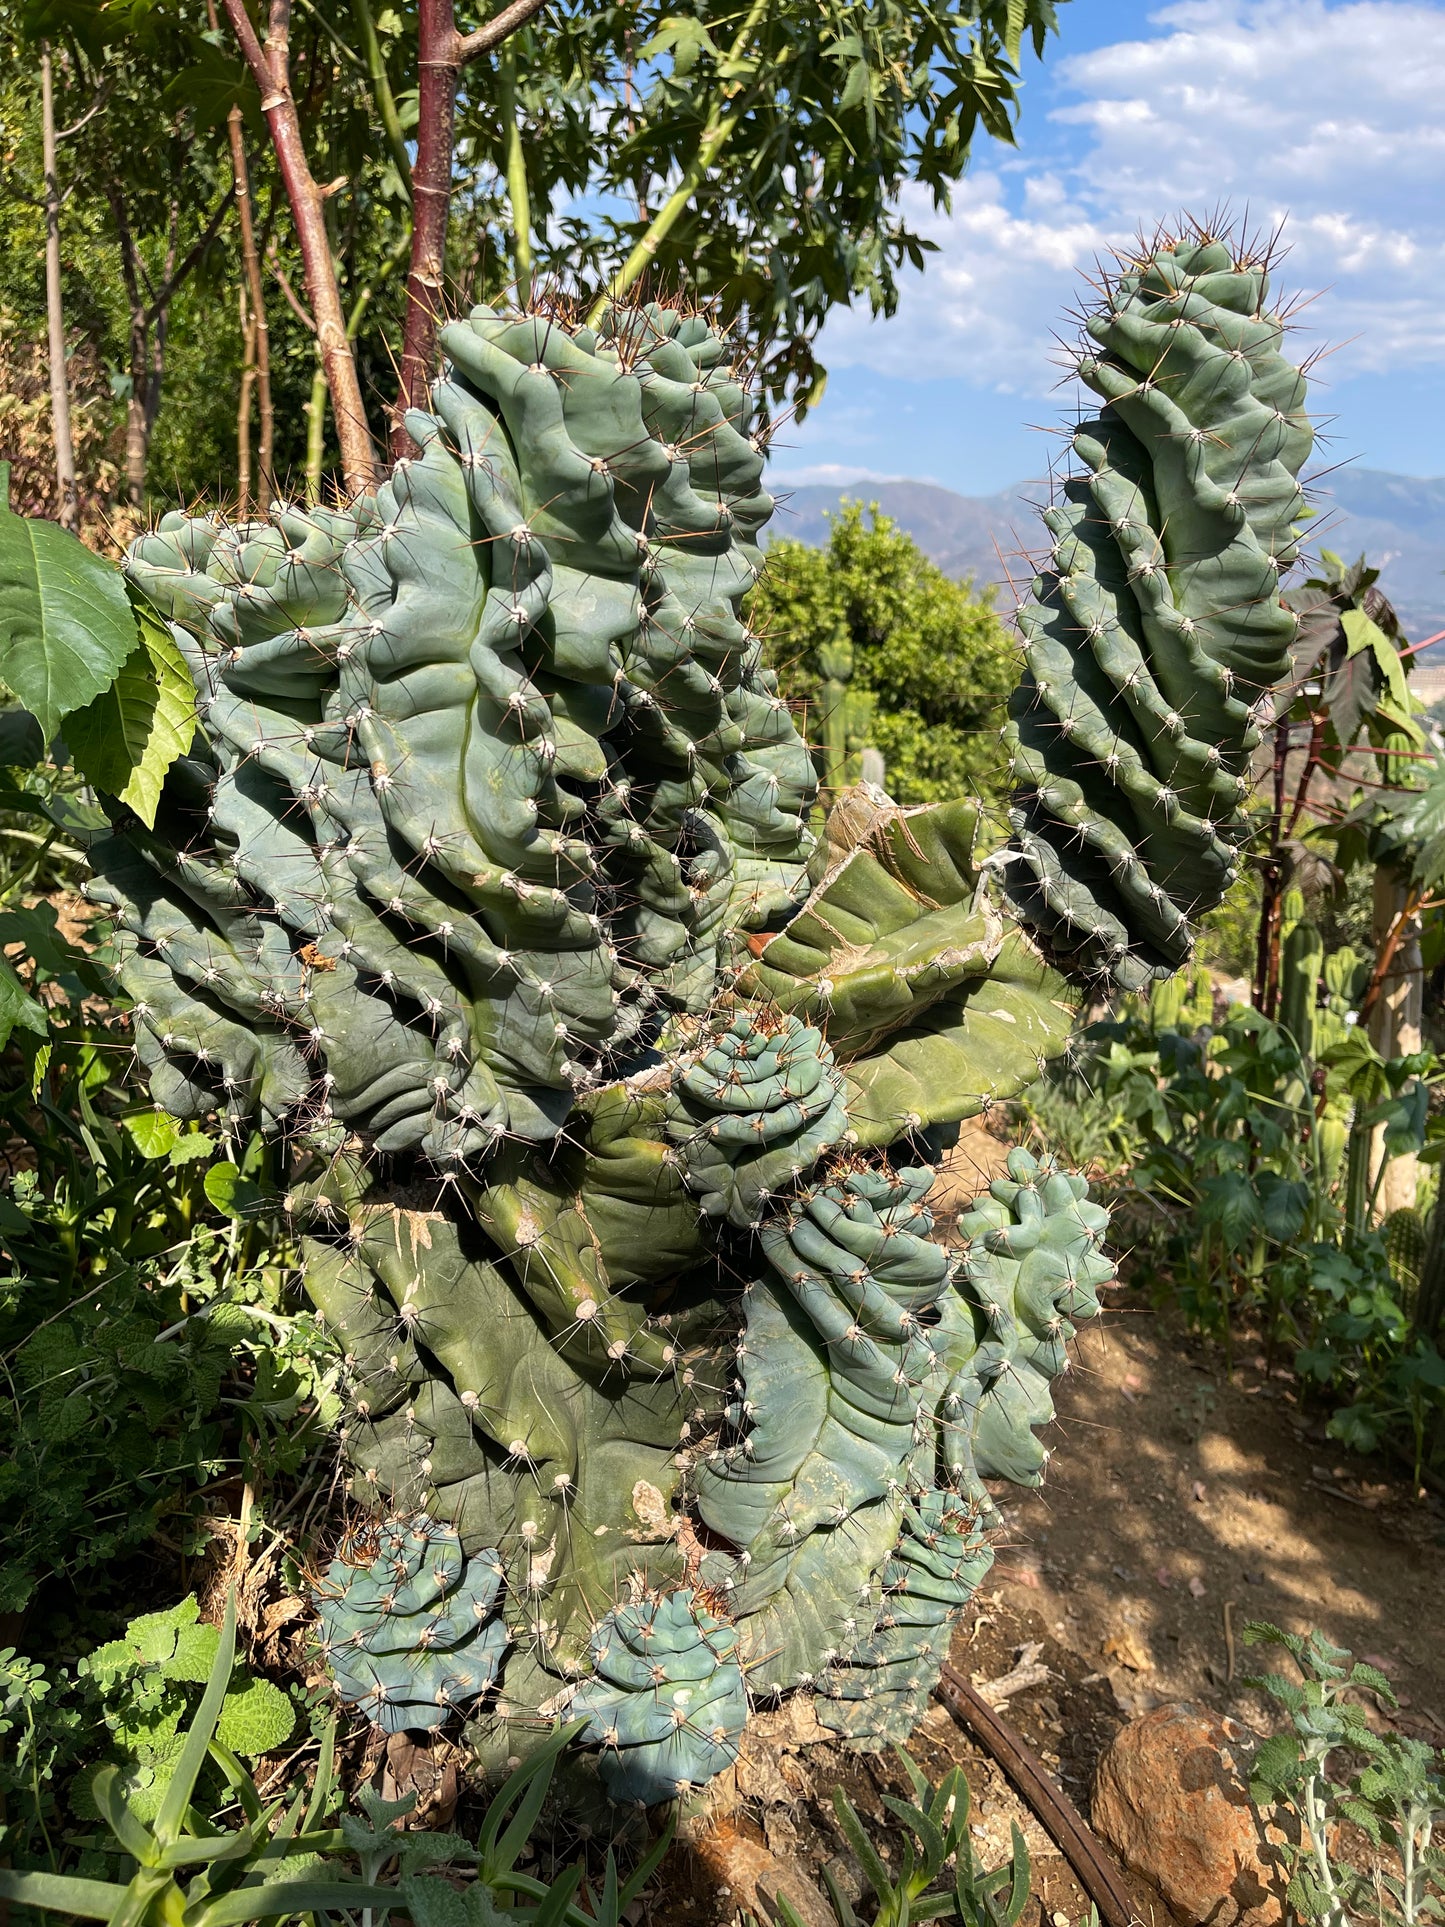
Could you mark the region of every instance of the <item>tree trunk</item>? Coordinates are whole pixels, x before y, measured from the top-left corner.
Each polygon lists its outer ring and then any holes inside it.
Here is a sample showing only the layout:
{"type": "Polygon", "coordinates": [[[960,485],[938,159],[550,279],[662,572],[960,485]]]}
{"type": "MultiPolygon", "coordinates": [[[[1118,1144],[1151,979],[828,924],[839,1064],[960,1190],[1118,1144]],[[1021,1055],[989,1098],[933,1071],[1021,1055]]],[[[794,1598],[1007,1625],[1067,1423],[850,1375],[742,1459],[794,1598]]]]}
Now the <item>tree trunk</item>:
{"type": "MultiPolygon", "coordinates": [[[[1368,1018],[1370,1041],[1385,1058],[1405,1056],[1422,1049],[1423,977],[1420,918],[1415,914],[1405,921],[1368,1018]]],[[[1389,940],[1407,903],[1407,888],[1392,870],[1382,866],[1376,870],[1374,881],[1373,932],[1377,956],[1389,940]]],[[[1419,1161],[1409,1153],[1387,1161],[1377,1196],[1376,1216],[1383,1217],[1397,1209],[1416,1205],[1419,1161]]],[[[1371,1183],[1378,1177],[1384,1157],[1383,1127],[1376,1127],[1371,1146],[1371,1183]]]]}
{"type": "Polygon", "coordinates": [[[296,229],[323,368],[329,390],[347,490],[354,495],[368,491],[376,481],[376,459],[343,310],[325,218],[326,194],[313,177],[307,158],[289,76],[290,0],[271,0],[266,41],[262,47],[243,0],[224,0],[226,14],[262,97],[262,104],[296,229]]]}
{"type": "Polygon", "coordinates": [[[79,507],[73,438],[71,425],[62,294],[59,215],[61,203],[58,184],[52,63],[49,42],[41,43],[43,169],[46,240],[46,290],[50,384],[58,501],[58,521],[73,533],[79,528],[79,507]]]}
{"type": "Polygon", "coordinates": [[[437,335],[443,310],[446,243],[452,175],[456,92],[461,71],[468,61],[492,50],[540,11],[545,0],[513,0],[476,31],[462,37],[455,28],[453,0],[419,0],[419,69],[416,156],[412,169],[413,225],[402,355],[391,439],[393,457],[413,454],[416,448],[404,424],[405,409],[423,405],[435,363],[437,335]]]}
{"type": "Polygon", "coordinates": [[[399,387],[392,432],[392,453],[399,457],[416,451],[405,425],[405,410],[424,404],[435,355],[442,307],[453,154],[456,90],[462,62],[452,0],[419,0],[419,68],[416,155],[412,170],[413,224],[399,387]]]}
{"type": "MultiPolygon", "coordinates": [[[[259,254],[255,238],[248,169],[242,134],[241,108],[233,107],[227,117],[235,199],[239,218],[243,270],[250,337],[248,342],[259,420],[258,457],[259,478],[258,504],[263,514],[276,495],[273,454],[274,442],[274,413],[270,387],[269,339],[259,254]]],[[[249,442],[249,404],[245,415],[249,442]]]]}

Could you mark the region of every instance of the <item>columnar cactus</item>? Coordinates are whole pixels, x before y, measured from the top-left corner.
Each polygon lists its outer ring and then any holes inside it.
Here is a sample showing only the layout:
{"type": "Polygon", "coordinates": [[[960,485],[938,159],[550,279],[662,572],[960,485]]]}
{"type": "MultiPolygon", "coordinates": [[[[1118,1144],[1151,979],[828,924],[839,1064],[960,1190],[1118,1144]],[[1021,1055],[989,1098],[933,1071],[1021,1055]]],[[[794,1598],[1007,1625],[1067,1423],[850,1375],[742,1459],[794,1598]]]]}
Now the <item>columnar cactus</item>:
{"type": "Polygon", "coordinates": [[[1029,660],[1009,728],[1020,786],[1008,848],[980,858],[971,801],[907,810],[860,784],[817,820],[811,759],[742,613],[772,501],[729,345],[702,322],[655,306],[592,329],[481,308],[443,330],[444,372],[409,425],[422,453],[346,511],[275,507],[263,524],[168,516],[129,552],[129,577],[168,617],[197,684],[198,727],[149,831],[120,809],[92,849],[92,896],[111,907],[140,1052],[160,1104],[281,1134],[292,1160],[285,1203],[305,1241],[307,1286],[349,1356],[355,1403],[344,1430],[357,1497],[373,1510],[444,1521],[498,1586],[488,1664],[506,1661],[472,1731],[513,1751],[569,1702],[592,1718],[605,1778],[629,1799],[704,1780],[734,1745],[742,1697],[811,1689],[826,1722],[864,1745],[905,1732],[933,1683],[953,1619],[988,1560],[989,1478],[1039,1479],[1050,1383],[1110,1269],[1083,1182],[1023,1154],[940,1242],[926,1196],[956,1125],[1016,1093],[1065,1043],[1087,978],[1137,983],[1188,954],[1187,919],[1227,878],[1254,702],[1282,669],[1290,619],[1278,600],[1308,433],[1259,267],[1195,238],[1148,248],[1105,292],[1085,373],[1106,404],[1074,439],[1089,471],[1049,514],[1057,547],[1022,618],[1029,660]]]}
{"type": "Polygon", "coordinates": [[[1020,911],[1054,954],[1133,989],[1173,972],[1190,954],[1190,919],[1218,902],[1234,875],[1258,700],[1286,675],[1297,619],[1280,596],[1281,576],[1294,560],[1303,501],[1297,478],[1311,444],[1303,375],[1281,355],[1283,321],[1267,310],[1268,274],[1221,239],[1202,236],[1124,262],[1086,326],[1093,343],[1079,358],[1078,374],[1106,405],[1074,431],[1073,448],[1084,468],[1043,516],[1054,542],[1051,557],[1020,617],[1028,668],[1011,704],[1011,760],[1020,780],[1008,881],[1020,911]]]}

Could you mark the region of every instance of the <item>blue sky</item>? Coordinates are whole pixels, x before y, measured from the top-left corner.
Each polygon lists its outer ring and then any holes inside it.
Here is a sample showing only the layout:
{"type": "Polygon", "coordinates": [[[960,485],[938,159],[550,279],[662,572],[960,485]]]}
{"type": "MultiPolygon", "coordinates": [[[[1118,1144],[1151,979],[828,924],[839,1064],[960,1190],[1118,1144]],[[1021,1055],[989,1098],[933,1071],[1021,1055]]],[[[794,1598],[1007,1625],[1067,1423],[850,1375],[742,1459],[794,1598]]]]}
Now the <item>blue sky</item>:
{"type": "Polygon", "coordinates": [[[1127,0],[1069,0],[1043,66],[1029,58],[1017,150],[981,139],[950,215],[936,215],[924,195],[910,200],[912,221],[941,248],[905,285],[898,315],[886,323],[850,310],[827,323],[821,350],[831,376],[823,401],[801,426],[784,428],[774,445],[775,480],[848,482],[866,475],[925,478],[969,494],[987,494],[1046,471],[1050,441],[1035,426],[1056,424],[1066,406],[1055,336],[1080,291],[1079,269],[1180,209],[1208,213],[1223,205],[1266,233],[1283,220],[1287,252],[1275,279],[1283,294],[1315,296],[1299,316],[1299,352],[1323,349],[1316,413],[1333,419],[1325,457],[1425,477],[1445,474],[1445,0],[1183,0],[1155,8],[1127,0]]]}

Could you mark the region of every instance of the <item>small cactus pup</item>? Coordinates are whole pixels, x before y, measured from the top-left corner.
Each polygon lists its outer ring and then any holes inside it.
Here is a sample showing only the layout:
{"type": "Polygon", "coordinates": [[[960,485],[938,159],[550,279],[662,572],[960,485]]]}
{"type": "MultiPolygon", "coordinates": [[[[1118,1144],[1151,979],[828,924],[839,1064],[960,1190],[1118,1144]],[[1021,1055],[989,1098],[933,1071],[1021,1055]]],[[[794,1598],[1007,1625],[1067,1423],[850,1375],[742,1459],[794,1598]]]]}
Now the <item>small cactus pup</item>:
{"type": "Polygon", "coordinates": [[[376,1534],[374,1554],[361,1566],[338,1555],[313,1595],[322,1630],[321,1650],[343,1703],[366,1715],[386,1733],[437,1728],[455,1712],[469,1711],[494,1683],[510,1636],[496,1606],[504,1568],[495,1552],[464,1557],[457,1528],[420,1514],[383,1523],[376,1534]]]}
{"type": "Polygon", "coordinates": [[[1279,602],[1309,431],[1261,266],[1212,236],[1147,245],[1103,289],[1082,374],[1103,402],[1074,438],[1084,470],[1047,514],[1056,547],[1021,618],[1027,658],[1008,729],[1018,788],[1007,846],[979,851],[980,807],[967,797],[910,809],[859,783],[818,812],[812,759],[744,616],[771,505],[751,403],[728,341],[698,318],[652,305],[582,328],[564,315],[477,310],[442,330],[443,371],[408,425],[421,453],[348,508],[275,507],[264,522],[170,515],[131,546],[125,570],[169,624],[196,686],[197,727],[148,827],[116,800],[90,846],[90,895],[109,910],[140,1057],[162,1107],[279,1139],[306,1286],[347,1357],[352,1401],[342,1428],[356,1500],[384,1521],[385,1559],[322,1587],[326,1638],[347,1698],[387,1724],[433,1723],[467,1700],[478,1757],[511,1758],[566,1704],[590,1719],[600,1772],[622,1799],[668,1799],[729,1759],[747,1702],[811,1692],[831,1725],[864,1747],[907,1733],[987,1556],[991,1478],[1038,1482],[1052,1383],[1111,1269],[1085,1182],[1020,1152],[945,1241],[928,1206],[935,1158],[961,1123],[1016,1095],[1065,1045],[1086,992],[1168,976],[1189,954],[1189,920],[1228,880],[1255,706],[1285,666],[1292,619],[1279,602]]]}
{"type": "Polygon", "coordinates": [[[748,1700],[738,1656],[736,1628],[705,1609],[689,1589],[621,1606],[605,1616],[594,1630],[588,1647],[595,1674],[573,1691],[569,1712],[590,1719],[582,1739],[600,1745],[600,1772],[608,1793],[617,1801],[651,1805],[682,1796],[734,1763],[747,1718],[748,1700]]]}

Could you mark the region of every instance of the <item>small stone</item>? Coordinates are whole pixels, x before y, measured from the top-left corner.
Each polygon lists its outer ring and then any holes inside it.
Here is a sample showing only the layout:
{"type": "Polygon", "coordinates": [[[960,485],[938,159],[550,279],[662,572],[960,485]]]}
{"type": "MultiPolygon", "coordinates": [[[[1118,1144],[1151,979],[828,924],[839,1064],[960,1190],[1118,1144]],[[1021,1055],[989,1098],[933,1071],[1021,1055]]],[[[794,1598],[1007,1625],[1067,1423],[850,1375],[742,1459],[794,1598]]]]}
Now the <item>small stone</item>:
{"type": "Polygon", "coordinates": [[[1178,1920],[1200,1927],[1278,1927],[1284,1917],[1285,1873],[1247,1790],[1246,1755],[1215,1715],[1181,1702],[1159,1707],[1122,1728],[1099,1762],[1092,1798],[1092,1824],[1130,1869],[1152,1883],[1178,1920]]]}

